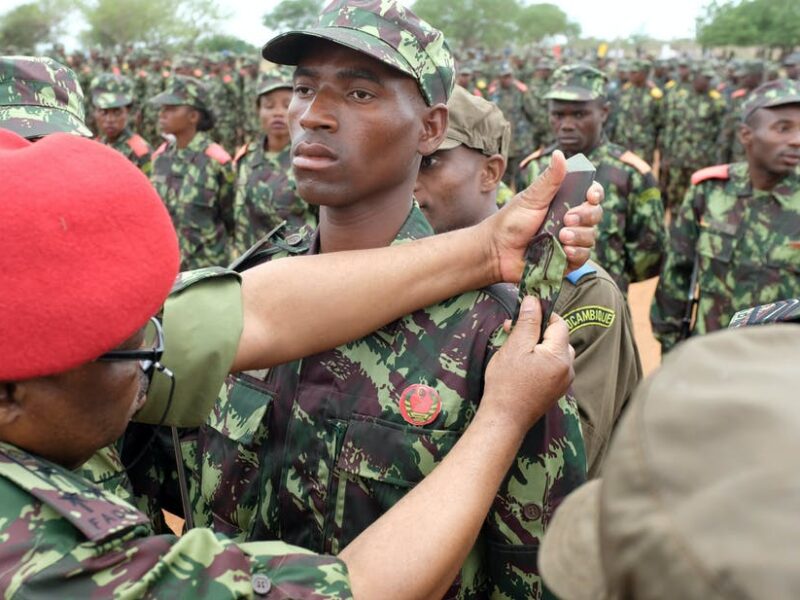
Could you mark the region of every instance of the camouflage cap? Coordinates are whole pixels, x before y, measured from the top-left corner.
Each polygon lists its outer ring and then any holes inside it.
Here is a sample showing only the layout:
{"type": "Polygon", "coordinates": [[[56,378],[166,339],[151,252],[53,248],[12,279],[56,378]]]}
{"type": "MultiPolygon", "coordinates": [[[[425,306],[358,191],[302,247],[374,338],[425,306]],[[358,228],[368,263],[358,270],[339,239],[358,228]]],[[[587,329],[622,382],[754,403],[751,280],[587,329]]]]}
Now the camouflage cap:
{"type": "Polygon", "coordinates": [[[101,109],[107,109],[128,106],[132,104],[134,100],[133,93],[133,83],[126,77],[110,73],[104,73],[94,78],[90,85],[92,102],[95,107],[101,109]]]}
{"type": "Polygon", "coordinates": [[[606,91],[607,77],[603,72],[591,66],[580,64],[561,66],[552,75],[550,89],[543,98],[550,100],[577,101],[588,101],[606,97],[606,91]]]}
{"type": "Polygon", "coordinates": [[[782,66],[791,66],[800,65],[800,52],[793,52],[785,57],[782,61],[782,66]]]}
{"type": "Polygon", "coordinates": [[[752,113],[761,108],[771,108],[784,105],[800,103],[800,83],[794,80],[786,79],[778,79],[763,84],[748,94],[746,99],[742,106],[741,117],[744,122],[752,113]]]}
{"type": "Polygon", "coordinates": [[[510,75],[514,73],[514,69],[510,62],[504,61],[501,65],[499,71],[498,71],[500,75],[510,75]]]}
{"type": "Polygon", "coordinates": [[[0,128],[8,129],[28,138],[37,138],[51,133],[64,132],[92,138],[92,132],[85,126],[84,95],[76,75],[71,69],[47,57],[13,56],[1,56],[0,61],[0,128]]]}
{"type": "Polygon", "coordinates": [[[547,57],[539,58],[535,64],[535,70],[552,70],[556,69],[556,63],[554,59],[547,57]]]}
{"type": "Polygon", "coordinates": [[[149,103],[160,106],[163,105],[187,105],[210,113],[210,105],[208,99],[208,92],[206,86],[199,80],[191,76],[175,75],[168,79],[164,91],[149,99],[149,103]]]}
{"type": "Polygon", "coordinates": [[[700,75],[712,79],[716,77],[717,73],[713,67],[709,63],[702,61],[698,61],[692,66],[692,70],[696,75],[700,75]]]}
{"type": "Polygon", "coordinates": [[[310,38],[325,39],[365,54],[413,78],[417,83],[424,99],[429,106],[447,102],[454,86],[454,58],[441,31],[434,28],[395,0],[334,0],[322,11],[317,27],[283,33],[270,40],[262,49],[262,55],[265,59],[279,64],[296,65],[303,54],[310,38]]]}
{"type": "Polygon", "coordinates": [[[619,425],[603,467],[603,480],[594,480],[566,498],[550,522],[538,557],[545,584],[562,600],[609,598],[708,600],[739,600],[743,598],[795,598],[800,587],[797,553],[800,525],[797,515],[800,481],[796,475],[796,458],[800,449],[800,404],[797,400],[797,363],[800,359],[799,326],[791,323],[722,331],[691,339],[669,354],[660,370],[639,387],[619,425]]]}
{"type": "Polygon", "coordinates": [[[268,72],[260,73],[256,88],[256,96],[259,97],[264,94],[271,92],[277,89],[293,89],[293,74],[291,69],[284,67],[278,67],[268,72]]]}
{"type": "Polygon", "coordinates": [[[493,103],[473,95],[460,86],[455,86],[453,93],[448,103],[449,115],[449,120],[446,138],[439,149],[448,150],[463,145],[487,156],[500,154],[507,159],[511,135],[511,127],[500,109],[493,103]]]}
{"type": "Polygon", "coordinates": [[[765,66],[764,61],[759,59],[745,59],[737,62],[733,72],[737,76],[743,76],[753,74],[755,75],[763,73],[765,66]]]}
{"type": "Polygon", "coordinates": [[[634,71],[647,71],[651,68],[652,64],[649,60],[637,58],[630,61],[629,70],[634,71]]]}

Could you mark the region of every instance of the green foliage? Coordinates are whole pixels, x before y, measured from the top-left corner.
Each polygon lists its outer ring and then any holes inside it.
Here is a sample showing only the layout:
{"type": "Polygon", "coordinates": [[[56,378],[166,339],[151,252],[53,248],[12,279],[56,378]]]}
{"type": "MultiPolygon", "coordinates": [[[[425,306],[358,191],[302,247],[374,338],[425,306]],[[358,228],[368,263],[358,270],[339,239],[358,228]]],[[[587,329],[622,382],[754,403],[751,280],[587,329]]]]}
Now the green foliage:
{"type": "Polygon", "coordinates": [[[14,47],[20,52],[32,52],[37,44],[53,41],[58,32],[59,27],[66,15],[66,2],[46,0],[19,5],[0,16],[0,46],[7,48],[14,47]]]}
{"type": "Polygon", "coordinates": [[[107,47],[130,44],[137,42],[160,46],[181,45],[192,45],[200,35],[215,31],[221,19],[225,16],[215,0],[127,0],[123,2],[116,0],[83,0],[80,4],[81,10],[90,28],[84,36],[86,42],[107,47]]]}
{"type": "Polygon", "coordinates": [[[515,44],[524,44],[534,43],[549,35],[562,34],[572,36],[579,32],[578,25],[569,21],[567,15],[556,5],[547,3],[527,5],[520,0],[417,0],[412,8],[418,15],[442,30],[450,41],[466,47],[475,47],[500,48],[515,44]]]}
{"type": "Polygon", "coordinates": [[[699,20],[697,30],[697,41],[706,47],[727,46],[760,46],[764,47],[790,49],[800,42],[800,3],[796,0],[741,0],[737,2],[719,2],[714,0],[705,7],[705,15],[699,20]]]}
{"type": "Polygon", "coordinates": [[[214,34],[200,40],[195,46],[195,49],[202,52],[217,52],[228,51],[239,54],[257,54],[258,50],[255,46],[235,36],[226,34],[214,34]]]}
{"type": "Polygon", "coordinates": [[[295,29],[299,29],[311,27],[316,24],[323,5],[322,0],[282,0],[274,9],[263,16],[263,22],[266,27],[277,32],[295,29]]]}

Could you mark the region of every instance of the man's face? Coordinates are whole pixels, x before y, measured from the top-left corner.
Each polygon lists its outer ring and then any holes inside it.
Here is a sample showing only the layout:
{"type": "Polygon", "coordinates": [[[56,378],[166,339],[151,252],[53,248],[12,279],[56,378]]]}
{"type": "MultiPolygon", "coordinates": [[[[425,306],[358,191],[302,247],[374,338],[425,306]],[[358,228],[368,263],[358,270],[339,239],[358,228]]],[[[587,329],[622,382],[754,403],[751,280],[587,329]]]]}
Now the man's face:
{"type": "Polygon", "coordinates": [[[294,76],[294,95],[288,110],[294,171],[299,195],[310,204],[329,206],[345,206],[368,201],[415,180],[420,158],[418,150],[423,131],[423,113],[427,108],[414,80],[368,56],[333,43],[321,41],[309,45],[306,53],[300,60],[294,76]]]}
{"type": "Polygon", "coordinates": [[[772,174],[779,176],[785,176],[794,171],[800,164],[800,104],[794,104],[767,109],[760,109],[750,118],[751,125],[745,125],[745,129],[749,129],[750,135],[744,135],[742,140],[748,154],[748,159],[759,167],[772,174]]]}
{"type": "Polygon", "coordinates": [[[485,198],[480,189],[481,173],[485,157],[479,152],[462,145],[449,150],[440,150],[422,160],[418,175],[414,194],[424,215],[437,233],[454,230],[472,225],[480,221],[485,213],[485,198]]]}
{"type": "Polygon", "coordinates": [[[95,118],[100,130],[106,138],[113,141],[120,135],[127,125],[129,113],[128,107],[117,107],[105,109],[99,108],[95,110],[95,118]]]}
{"type": "Polygon", "coordinates": [[[687,65],[679,65],[678,68],[678,73],[680,80],[684,82],[688,82],[690,77],[691,71],[690,67],[687,65]]]}
{"type": "Polygon", "coordinates": [[[289,134],[288,115],[288,109],[293,95],[291,89],[280,88],[259,96],[258,113],[261,129],[265,134],[275,136],[285,136],[289,134]]]}
{"type": "Polygon", "coordinates": [[[159,128],[162,133],[178,135],[196,127],[197,121],[197,111],[193,107],[186,105],[162,105],[159,111],[158,120],[159,128]]]}
{"type": "Polygon", "coordinates": [[[555,100],[551,100],[549,106],[551,128],[556,138],[559,147],[568,157],[578,153],[587,153],[599,144],[602,134],[602,128],[608,115],[608,109],[607,104],[600,100],[578,102],[555,100]]]}
{"type": "MultiPolygon", "coordinates": [[[[66,467],[75,468],[81,465],[98,450],[116,441],[123,433],[131,417],[144,403],[147,390],[147,379],[136,360],[112,362],[91,362],[62,374],[5,385],[4,390],[15,389],[12,401],[4,391],[0,393],[0,438],[66,467]]],[[[144,345],[144,328],[115,349],[120,350],[135,350],[144,345]]]]}
{"type": "Polygon", "coordinates": [[[763,78],[763,72],[757,72],[755,73],[747,73],[740,78],[740,85],[748,89],[754,89],[759,86],[762,82],[763,78]]]}
{"type": "Polygon", "coordinates": [[[507,74],[502,74],[500,80],[500,84],[502,88],[506,89],[510,88],[513,82],[513,75],[509,73],[505,73],[507,74]]]}
{"type": "Polygon", "coordinates": [[[635,86],[643,86],[647,79],[647,72],[644,70],[636,70],[630,72],[629,78],[631,83],[635,86]]]}
{"type": "Polygon", "coordinates": [[[785,67],[786,73],[788,78],[798,80],[796,79],[800,79],[800,63],[796,63],[792,64],[787,64],[785,67]]]}
{"type": "Polygon", "coordinates": [[[693,88],[697,93],[702,94],[708,92],[710,88],[711,79],[705,75],[701,74],[696,74],[693,79],[693,88]]]}
{"type": "Polygon", "coordinates": [[[471,73],[459,73],[458,75],[457,84],[462,87],[467,87],[470,85],[471,77],[471,73]]]}
{"type": "Polygon", "coordinates": [[[549,79],[552,74],[552,69],[546,68],[539,68],[541,69],[536,69],[534,73],[534,77],[539,80],[545,81],[549,79]]]}

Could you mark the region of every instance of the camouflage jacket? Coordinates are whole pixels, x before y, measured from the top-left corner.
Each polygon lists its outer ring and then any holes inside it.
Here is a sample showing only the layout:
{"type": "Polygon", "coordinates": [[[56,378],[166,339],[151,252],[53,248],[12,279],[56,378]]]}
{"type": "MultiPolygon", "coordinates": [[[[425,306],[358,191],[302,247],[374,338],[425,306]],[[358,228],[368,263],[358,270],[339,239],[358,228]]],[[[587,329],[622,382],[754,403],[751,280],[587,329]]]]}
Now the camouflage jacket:
{"type": "Polygon", "coordinates": [[[626,83],[620,92],[613,114],[613,127],[610,131],[609,137],[611,141],[631,151],[644,159],[648,163],[652,162],[662,124],[662,112],[661,101],[664,93],[658,88],[651,85],[639,87],[626,83]]]}
{"type": "Polygon", "coordinates": [[[345,565],[333,557],[319,556],[280,542],[269,542],[239,545],[207,529],[193,529],[179,538],[173,535],[153,535],[147,517],[128,503],[68,470],[6,443],[0,443],[0,493],[3,499],[0,511],[0,586],[5,598],[158,598],[171,596],[215,599],[257,597],[276,598],[343,599],[352,597],[345,565]]]}
{"type": "Polygon", "coordinates": [[[181,270],[188,270],[202,267],[226,264],[228,260],[228,240],[233,231],[233,174],[231,157],[219,146],[211,141],[206,133],[198,132],[185,149],[179,149],[172,143],[164,143],[155,151],[151,180],[169,211],[178,234],[182,255],[181,270]]]}
{"type": "Polygon", "coordinates": [[[296,194],[296,186],[291,165],[291,149],[289,145],[282,152],[268,152],[264,150],[266,143],[266,136],[262,134],[257,140],[242,147],[237,154],[235,160],[237,172],[234,207],[235,229],[235,247],[237,255],[242,253],[285,220],[288,229],[294,231],[306,225],[315,228],[317,221],[315,211],[302,199],[296,194]]]}
{"type": "Polygon", "coordinates": [[[511,144],[509,150],[509,157],[517,157],[528,153],[534,146],[533,133],[537,106],[525,85],[516,81],[508,88],[504,88],[495,82],[491,85],[488,92],[488,99],[495,103],[502,111],[505,117],[511,125],[511,144]]]}
{"type": "Polygon", "coordinates": [[[726,113],[723,119],[722,125],[717,142],[716,163],[726,163],[744,162],[746,159],[744,149],[739,141],[737,133],[741,122],[741,112],[742,106],[749,95],[749,90],[742,88],[736,90],[731,94],[726,113]]]}
{"type": "Polygon", "coordinates": [[[164,90],[164,78],[159,72],[149,71],[140,71],[136,74],[135,81],[135,87],[136,103],[139,108],[137,119],[138,125],[137,129],[144,138],[152,143],[160,139],[158,124],[158,117],[159,107],[150,104],[146,101],[164,90]]]}
{"type": "MultiPolygon", "coordinates": [[[[336,554],[392,506],[441,461],[470,422],[483,392],[483,374],[486,364],[504,338],[502,323],[509,317],[516,293],[506,285],[460,295],[402,318],[364,338],[332,350],[269,371],[244,373],[229,379],[221,397],[197,438],[193,481],[196,522],[253,539],[281,539],[336,554]]],[[[532,428],[492,507],[482,534],[446,597],[451,598],[539,598],[542,590],[535,556],[545,527],[561,500],[585,478],[585,458],[576,406],[564,397],[532,428]]],[[[240,269],[275,256],[316,252],[318,244],[274,247],[267,240],[242,259],[240,269]]],[[[433,234],[418,208],[414,207],[394,243],[433,234]]]]}
{"type": "Polygon", "coordinates": [[[696,93],[691,87],[681,86],[673,89],[665,96],[664,125],[661,147],[665,158],[669,161],[670,167],[691,167],[695,170],[709,165],[717,152],[717,140],[725,111],[725,103],[720,94],[715,89],[703,94],[696,93]]]}
{"type": "Polygon", "coordinates": [[[555,139],[550,122],[549,113],[549,102],[544,97],[548,90],[550,85],[549,80],[534,79],[529,86],[529,91],[534,108],[533,123],[533,144],[527,149],[540,148],[548,146],[555,142],[555,139]]]}
{"type": "Polygon", "coordinates": [[[240,118],[242,113],[239,109],[241,102],[240,93],[237,81],[229,74],[218,75],[210,74],[203,77],[203,82],[207,86],[209,100],[215,119],[215,125],[211,135],[226,149],[232,152],[236,148],[237,132],[241,125],[240,118]]]}
{"type": "Polygon", "coordinates": [[[260,135],[261,131],[256,105],[258,85],[258,77],[243,76],[242,81],[241,109],[243,117],[243,122],[244,136],[246,140],[252,140],[256,138],[260,135]]]}
{"type": "MultiPolygon", "coordinates": [[[[666,236],[663,223],[664,212],[659,189],[649,165],[639,157],[620,146],[604,141],[586,156],[597,168],[595,180],[603,186],[605,193],[603,216],[592,258],[607,270],[622,291],[626,294],[629,283],[643,280],[658,275],[666,236]]],[[[549,165],[551,153],[558,147],[552,146],[527,158],[527,183],[532,182],[549,165]]]]}
{"type": "Polygon", "coordinates": [[[152,167],[152,148],[145,139],[126,128],[120,134],[115,141],[111,142],[101,136],[98,141],[111,147],[123,154],[132,162],[138,166],[144,173],[149,175],[152,167]]]}
{"type": "Polygon", "coordinates": [[[753,190],[746,162],[708,168],[695,174],[691,187],[670,230],[669,247],[651,311],[651,319],[655,336],[661,342],[663,352],[671,349],[678,340],[695,258],[698,262],[699,300],[694,334],[703,334],[726,327],[735,312],[750,307],[800,295],[800,176],[796,173],[786,178],[770,192],[753,190]]]}

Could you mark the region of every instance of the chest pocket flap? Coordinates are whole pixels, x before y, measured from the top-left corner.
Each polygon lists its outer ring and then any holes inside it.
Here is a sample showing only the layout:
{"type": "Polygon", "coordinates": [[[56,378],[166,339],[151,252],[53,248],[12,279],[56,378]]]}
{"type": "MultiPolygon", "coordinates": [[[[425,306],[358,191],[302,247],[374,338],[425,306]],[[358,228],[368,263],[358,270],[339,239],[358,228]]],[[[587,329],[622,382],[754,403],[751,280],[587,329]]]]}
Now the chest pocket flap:
{"type": "Polygon", "coordinates": [[[211,428],[230,440],[246,445],[251,444],[264,419],[267,410],[273,401],[273,394],[251,383],[242,376],[230,378],[223,388],[222,396],[218,400],[209,416],[206,424],[211,428]]]}

